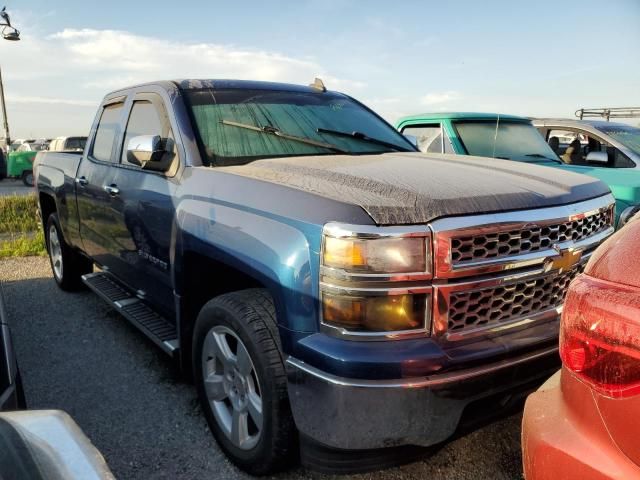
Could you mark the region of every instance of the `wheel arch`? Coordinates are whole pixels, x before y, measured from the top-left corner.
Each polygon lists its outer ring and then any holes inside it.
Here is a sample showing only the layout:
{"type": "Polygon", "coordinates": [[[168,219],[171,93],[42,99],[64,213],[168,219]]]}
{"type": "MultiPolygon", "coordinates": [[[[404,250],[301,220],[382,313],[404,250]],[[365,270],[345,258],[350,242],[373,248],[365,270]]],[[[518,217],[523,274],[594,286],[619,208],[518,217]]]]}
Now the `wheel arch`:
{"type": "Polygon", "coordinates": [[[40,191],[38,195],[40,214],[42,224],[43,228],[46,228],[46,223],[49,216],[53,213],[57,212],[57,207],[56,202],[54,197],[51,193],[44,191],[40,191]]]}
{"type": "MultiPolygon", "coordinates": [[[[313,251],[306,236],[298,229],[262,216],[237,211],[229,212],[225,206],[208,213],[218,220],[214,222],[179,211],[174,236],[172,269],[181,354],[181,364],[183,368],[190,365],[193,328],[198,314],[207,301],[222,294],[250,288],[265,288],[273,299],[279,331],[288,330],[307,332],[317,331],[316,311],[317,283],[311,281],[314,269],[313,251]]],[[[283,350],[288,351],[286,336],[280,335],[283,350]]]]}

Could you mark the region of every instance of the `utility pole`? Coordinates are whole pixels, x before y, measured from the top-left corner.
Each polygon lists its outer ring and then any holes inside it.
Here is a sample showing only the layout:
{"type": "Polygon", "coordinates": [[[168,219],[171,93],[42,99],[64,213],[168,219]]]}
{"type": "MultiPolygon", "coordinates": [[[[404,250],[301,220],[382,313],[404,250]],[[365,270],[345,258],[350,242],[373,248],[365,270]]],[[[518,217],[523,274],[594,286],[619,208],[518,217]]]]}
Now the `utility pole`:
{"type": "Polygon", "coordinates": [[[5,143],[7,150],[11,143],[9,129],[8,119],[7,115],[5,98],[1,72],[0,68],[0,100],[2,104],[3,125],[5,134],[5,143]]]}
{"type": "MultiPolygon", "coordinates": [[[[0,11],[0,33],[5,40],[14,41],[20,40],[20,33],[16,28],[11,25],[10,19],[5,6],[0,11]]],[[[7,151],[11,143],[8,122],[2,77],[0,71],[0,99],[2,103],[3,124],[5,133],[5,143],[7,151]]]]}

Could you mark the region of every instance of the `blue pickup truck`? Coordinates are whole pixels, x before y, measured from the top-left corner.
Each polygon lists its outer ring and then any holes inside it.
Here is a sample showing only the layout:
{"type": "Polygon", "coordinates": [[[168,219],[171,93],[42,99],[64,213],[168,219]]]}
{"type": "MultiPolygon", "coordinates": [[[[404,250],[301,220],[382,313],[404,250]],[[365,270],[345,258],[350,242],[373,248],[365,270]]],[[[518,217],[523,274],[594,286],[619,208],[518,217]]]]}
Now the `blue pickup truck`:
{"type": "Polygon", "coordinates": [[[308,87],[247,81],[185,80],[141,85],[109,93],[100,105],[83,153],[42,152],[35,158],[34,175],[53,276],[60,288],[72,290],[85,283],[173,358],[196,385],[205,417],[220,446],[238,466],[256,475],[288,467],[298,451],[303,464],[318,469],[377,468],[388,464],[399,446],[433,446],[460,430],[506,411],[557,369],[558,318],[566,288],[598,245],[613,232],[613,197],[598,179],[533,165],[461,157],[445,160],[424,155],[389,124],[352,97],[326,90],[319,81],[308,87]]]}

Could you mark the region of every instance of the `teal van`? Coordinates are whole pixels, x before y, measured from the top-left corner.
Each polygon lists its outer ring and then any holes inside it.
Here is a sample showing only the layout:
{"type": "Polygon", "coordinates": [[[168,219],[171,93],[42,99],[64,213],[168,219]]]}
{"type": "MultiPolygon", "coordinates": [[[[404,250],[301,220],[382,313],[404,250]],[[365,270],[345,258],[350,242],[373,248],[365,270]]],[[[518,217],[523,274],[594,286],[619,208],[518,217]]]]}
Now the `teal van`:
{"type": "Polygon", "coordinates": [[[607,184],[616,199],[616,215],[619,228],[640,210],[640,129],[625,124],[605,121],[534,119],[523,117],[490,113],[449,112],[421,114],[405,117],[396,122],[396,127],[416,144],[420,150],[426,153],[447,153],[491,157],[531,163],[536,163],[594,176],[607,184]]]}

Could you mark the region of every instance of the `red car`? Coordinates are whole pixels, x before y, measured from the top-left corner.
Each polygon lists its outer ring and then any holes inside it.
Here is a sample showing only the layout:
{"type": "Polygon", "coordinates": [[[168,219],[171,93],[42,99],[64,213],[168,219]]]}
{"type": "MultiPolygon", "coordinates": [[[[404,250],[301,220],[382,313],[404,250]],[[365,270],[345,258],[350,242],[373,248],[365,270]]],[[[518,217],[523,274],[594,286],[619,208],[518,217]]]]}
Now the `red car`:
{"type": "Polygon", "coordinates": [[[603,479],[640,480],[640,219],[632,221],[603,244],[594,254],[587,266],[585,273],[574,280],[569,289],[562,318],[559,349],[564,367],[529,398],[525,407],[522,436],[524,473],[527,480],[560,479],[598,480],[603,479]]]}

